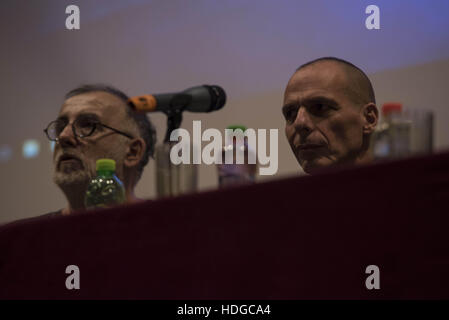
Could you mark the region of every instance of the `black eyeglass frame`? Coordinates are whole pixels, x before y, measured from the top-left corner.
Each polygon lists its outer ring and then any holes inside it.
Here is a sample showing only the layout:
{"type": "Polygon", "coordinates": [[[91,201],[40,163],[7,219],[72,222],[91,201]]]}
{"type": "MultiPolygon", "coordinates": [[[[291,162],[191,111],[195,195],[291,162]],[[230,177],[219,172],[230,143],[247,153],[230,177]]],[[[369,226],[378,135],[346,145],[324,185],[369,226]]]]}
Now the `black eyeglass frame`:
{"type": "MultiPolygon", "coordinates": [[[[93,125],[93,126],[90,133],[82,135],[83,134],[78,134],[75,128],[75,123],[79,120],[77,119],[71,124],[73,132],[76,137],[82,138],[90,136],[94,133],[97,128],[97,126],[101,126],[109,129],[117,133],[125,136],[131,139],[134,139],[134,137],[126,133],[119,130],[106,125],[98,121],[92,121],[93,125]]],[[[50,138],[50,136],[48,132],[48,128],[54,123],[55,123],[61,120],[55,120],[51,122],[50,122],[47,127],[43,130],[50,141],[56,141],[56,143],[59,139],[58,137],[54,139],[50,138]]],[[[63,127],[67,126],[67,124],[63,127]]]]}

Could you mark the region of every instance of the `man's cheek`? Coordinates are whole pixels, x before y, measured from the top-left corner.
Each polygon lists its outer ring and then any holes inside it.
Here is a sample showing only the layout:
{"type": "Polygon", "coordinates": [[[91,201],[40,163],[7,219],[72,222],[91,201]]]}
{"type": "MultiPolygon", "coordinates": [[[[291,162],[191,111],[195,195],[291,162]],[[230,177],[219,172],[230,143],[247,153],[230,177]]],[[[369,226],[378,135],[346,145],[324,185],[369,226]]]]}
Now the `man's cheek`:
{"type": "Polygon", "coordinates": [[[60,147],[58,143],[55,143],[52,156],[53,160],[54,163],[56,161],[56,157],[59,153],[60,155],[60,147]]]}
{"type": "Polygon", "coordinates": [[[294,132],[291,127],[287,126],[286,125],[285,132],[285,133],[287,140],[292,147],[293,147],[294,137],[294,132]]]}
{"type": "Polygon", "coordinates": [[[291,129],[287,124],[284,131],[285,131],[286,138],[287,136],[288,141],[290,141],[290,135],[291,137],[290,131],[291,133],[291,129]]]}
{"type": "Polygon", "coordinates": [[[329,122],[330,133],[331,131],[334,135],[336,137],[339,139],[343,138],[345,134],[345,130],[347,129],[348,125],[348,123],[343,121],[336,120],[329,122]]]}
{"type": "Polygon", "coordinates": [[[86,172],[91,178],[95,176],[96,174],[96,160],[94,159],[86,159],[84,162],[85,166],[85,170],[86,172]]]}
{"type": "Polygon", "coordinates": [[[339,145],[346,140],[348,140],[348,134],[353,124],[352,124],[348,122],[340,121],[336,120],[329,123],[329,128],[327,136],[330,144],[334,146],[339,145]]]}

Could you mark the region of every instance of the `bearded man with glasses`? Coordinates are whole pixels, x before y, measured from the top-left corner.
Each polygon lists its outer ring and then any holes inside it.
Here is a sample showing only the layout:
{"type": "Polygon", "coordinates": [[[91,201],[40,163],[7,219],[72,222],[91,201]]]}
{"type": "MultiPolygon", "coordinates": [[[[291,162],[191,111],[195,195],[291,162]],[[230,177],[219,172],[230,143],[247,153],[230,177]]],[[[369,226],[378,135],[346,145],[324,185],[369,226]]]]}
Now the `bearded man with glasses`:
{"type": "Polygon", "coordinates": [[[127,103],[128,97],[122,92],[109,86],[99,85],[85,85],[70,91],[67,95],[56,120],[52,121],[44,131],[49,139],[55,142],[55,147],[53,156],[54,168],[53,180],[60,188],[65,195],[68,203],[67,207],[55,213],[69,214],[77,210],[85,209],[84,200],[85,192],[90,179],[96,175],[96,160],[102,158],[114,159],[116,163],[116,174],[123,183],[125,188],[127,202],[132,203],[140,200],[135,197],[134,189],[142,174],[143,170],[154,150],[155,136],[155,129],[145,114],[139,114],[132,110],[127,103]]]}

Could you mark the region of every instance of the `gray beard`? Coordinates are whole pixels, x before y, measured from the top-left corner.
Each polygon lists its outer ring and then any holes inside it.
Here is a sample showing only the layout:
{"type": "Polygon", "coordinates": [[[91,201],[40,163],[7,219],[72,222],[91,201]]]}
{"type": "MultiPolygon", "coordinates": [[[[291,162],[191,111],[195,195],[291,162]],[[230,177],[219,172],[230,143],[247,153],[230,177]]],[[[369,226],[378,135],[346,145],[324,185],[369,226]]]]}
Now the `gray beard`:
{"type": "Polygon", "coordinates": [[[85,171],[74,171],[69,173],[59,172],[54,172],[53,179],[54,183],[64,190],[76,189],[83,188],[87,188],[88,183],[91,179],[90,175],[85,171]]]}

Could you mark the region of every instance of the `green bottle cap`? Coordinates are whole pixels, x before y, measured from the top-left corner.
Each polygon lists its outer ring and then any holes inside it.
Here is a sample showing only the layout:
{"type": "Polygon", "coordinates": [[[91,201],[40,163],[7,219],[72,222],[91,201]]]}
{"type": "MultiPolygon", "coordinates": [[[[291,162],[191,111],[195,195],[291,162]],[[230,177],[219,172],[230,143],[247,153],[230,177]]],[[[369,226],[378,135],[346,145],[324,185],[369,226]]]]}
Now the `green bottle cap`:
{"type": "Polygon", "coordinates": [[[240,125],[230,125],[225,129],[230,129],[234,131],[234,130],[239,129],[241,129],[244,133],[247,129],[246,126],[240,125]]]}
{"type": "Polygon", "coordinates": [[[109,159],[98,159],[96,162],[96,170],[99,171],[115,171],[116,165],[115,160],[109,159]]]}

